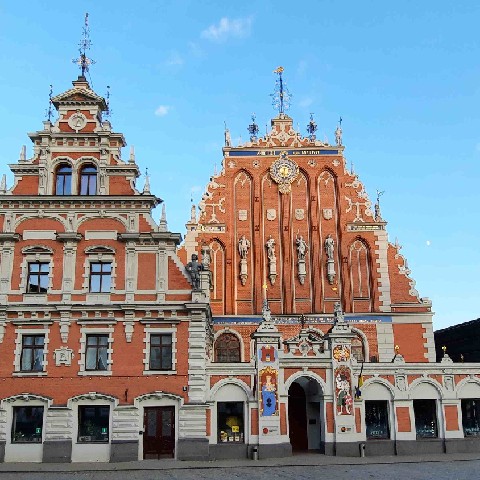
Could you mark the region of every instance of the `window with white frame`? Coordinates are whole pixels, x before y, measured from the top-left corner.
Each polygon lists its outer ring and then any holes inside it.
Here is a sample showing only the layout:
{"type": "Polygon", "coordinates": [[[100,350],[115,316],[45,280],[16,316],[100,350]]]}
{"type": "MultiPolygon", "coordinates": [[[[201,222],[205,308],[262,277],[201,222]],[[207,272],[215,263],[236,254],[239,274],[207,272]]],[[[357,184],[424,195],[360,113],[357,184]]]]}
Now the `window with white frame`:
{"type": "Polygon", "coordinates": [[[78,443],[109,443],[109,438],[110,410],[110,405],[78,405],[78,443]]]}
{"type": "Polygon", "coordinates": [[[156,328],[145,328],[145,336],[144,340],[145,344],[144,355],[144,374],[171,374],[176,373],[176,333],[174,329],[156,328]]]}
{"type": "Polygon", "coordinates": [[[80,358],[78,362],[80,368],[78,374],[81,375],[112,375],[113,331],[113,327],[94,327],[86,326],[81,328],[80,350],[79,353],[80,358]]]}
{"type": "Polygon", "coordinates": [[[53,275],[53,251],[51,248],[39,245],[22,248],[23,258],[21,268],[20,291],[29,294],[45,295],[52,287],[53,275]]]}
{"type": "Polygon", "coordinates": [[[25,329],[19,327],[16,331],[14,365],[15,370],[14,375],[18,376],[27,375],[45,375],[48,363],[47,360],[49,337],[48,328],[41,328],[35,329],[31,328],[25,329]]]}
{"type": "Polygon", "coordinates": [[[84,267],[84,278],[83,287],[84,291],[92,294],[109,295],[115,288],[116,271],[115,252],[113,248],[104,246],[93,246],[85,249],[86,257],[84,267]]]}
{"type": "Polygon", "coordinates": [[[14,406],[12,411],[13,415],[12,421],[11,442],[14,443],[42,443],[42,438],[44,407],[42,406],[14,406]]]}

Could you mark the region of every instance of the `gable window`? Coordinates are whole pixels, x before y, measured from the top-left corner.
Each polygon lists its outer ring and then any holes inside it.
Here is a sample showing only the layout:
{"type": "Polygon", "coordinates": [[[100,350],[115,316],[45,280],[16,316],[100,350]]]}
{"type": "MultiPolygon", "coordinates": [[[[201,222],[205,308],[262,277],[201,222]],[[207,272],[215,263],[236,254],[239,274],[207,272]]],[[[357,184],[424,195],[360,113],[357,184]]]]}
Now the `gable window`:
{"type": "Polygon", "coordinates": [[[56,172],[56,184],[55,195],[71,195],[72,191],[72,169],[70,165],[60,165],[56,172]]]}
{"type": "Polygon", "coordinates": [[[43,419],[44,407],[38,406],[17,406],[13,408],[13,417],[11,437],[12,443],[41,443],[42,439],[43,419]]]}
{"type": "Polygon", "coordinates": [[[111,288],[112,265],[111,262],[91,262],[90,265],[90,277],[89,288],[90,292],[101,293],[106,293],[110,292],[111,288]]]}
{"type": "Polygon", "coordinates": [[[49,282],[49,262],[28,262],[28,273],[27,286],[26,293],[46,293],[48,288],[49,282]]]}
{"type": "Polygon", "coordinates": [[[43,371],[43,367],[44,347],[45,339],[44,335],[22,335],[22,346],[20,363],[21,371],[25,372],[30,371],[36,372],[43,371]]]}
{"type": "Polygon", "coordinates": [[[103,371],[107,370],[109,335],[107,334],[98,334],[90,335],[92,334],[86,336],[85,370],[92,371],[103,371]]]}
{"type": "Polygon", "coordinates": [[[150,337],[150,347],[149,370],[172,370],[172,334],[152,334],[150,337]]]}
{"type": "Polygon", "coordinates": [[[78,406],[78,443],[108,443],[109,439],[109,425],[110,407],[107,405],[97,405],[93,406],[78,406]]]}
{"type": "Polygon", "coordinates": [[[464,436],[480,436],[480,399],[461,399],[462,417],[462,421],[464,433],[464,436]]]}
{"type": "Polygon", "coordinates": [[[235,334],[229,333],[224,333],[219,336],[215,342],[215,362],[224,363],[236,363],[241,361],[240,342],[238,338],[235,334]]]}
{"type": "Polygon", "coordinates": [[[91,165],[87,165],[81,169],[80,178],[80,195],[96,195],[97,191],[97,170],[95,166],[91,165]]]}

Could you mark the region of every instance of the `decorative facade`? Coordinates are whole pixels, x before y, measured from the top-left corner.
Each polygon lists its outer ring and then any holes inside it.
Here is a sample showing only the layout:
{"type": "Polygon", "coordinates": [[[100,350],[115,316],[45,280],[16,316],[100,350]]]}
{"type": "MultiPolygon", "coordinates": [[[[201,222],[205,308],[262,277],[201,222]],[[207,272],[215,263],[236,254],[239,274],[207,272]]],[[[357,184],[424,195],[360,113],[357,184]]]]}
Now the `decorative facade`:
{"type": "Polygon", "coordinates": [[[76,462],[81,461],[123,461],[154,458],[201,459],[284,456],[301,449],[346,456],[423,452],[478,451],[480,430],[480,367],[475,363],[454,364],[446,352],[436,364],[430,300],[419,297],[399,244],[390,244],[380,210],[380,195],[373,205],[357,175],[346,168],[340,123],[335,132],[335,146],[316,139],[313,117],[303,137],[285,112],[288,101],[280,70],[276,104],[280,110],[269,133],[259,138],[255,117],[249,126],[250,142],[234,147],[226,130],[222,171],[211,178],[197,212],[193,207],[182,247],[180,235],[169,232],[164,208],[158,225],[150,213],[162,201],[151,193],[148,176],[142,190],[136,187],[139,171],[133,147],[127,160],[122,159],[123,135],[112,131],[107,102],[92,90],[84,75],[88,63],[84,50],[80,58],[82,73],[69,90],[51,99],[59,118],[43,122],[43,129],[29,134],[34,146],[31,159],[23,148],[18,162],[10,165],[15,181],[8,189],[4,176],[0,185],[0,461],[76,462]]]}

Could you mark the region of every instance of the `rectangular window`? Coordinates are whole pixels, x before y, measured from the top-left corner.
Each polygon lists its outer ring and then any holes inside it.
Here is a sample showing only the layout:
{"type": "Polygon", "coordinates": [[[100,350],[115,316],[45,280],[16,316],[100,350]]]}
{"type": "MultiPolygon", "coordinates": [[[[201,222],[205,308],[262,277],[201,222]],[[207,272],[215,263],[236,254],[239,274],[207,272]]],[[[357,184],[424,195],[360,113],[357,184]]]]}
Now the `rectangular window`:
{"type": "Polygon", "coordinates": [[[85,366],[85,370],[96,371],[103,371],[107,370],[108,348],[108,344],[109,334],[96,334],[94,335],[87,335],[86,338],[85,366]]]}
{"type": "Polygon", "coordinates": [[[365,401],[365,415],[366,433],[367,439],[389,439],[390,437],[389,428],[388,401],[365,401]]]}
{"type": "Polygon", "coordinates": [[[101,405],[103,406],[78,406],[78,443],[109,443],[109,406],[101,405]]]}
{"type": "Polygon", "coordinates": [[[464,433],[464,437],[476,436],[480,436],[480,399],[461,399],[462,417],[462,421],[464,433]]]}
{"type": "Polygon", "coordinates": [[[28,262],[28,268],[27,293],[46,293],[48,288],[49,280],[49,262],[28,262]]]}
{"type": "Polygon", "coordinates": [[[103,293],[110,292],[111,288],[111,284],[112,264],[109,262],[91,262],[90,265],[90,292],[103,293]]]}
{"type": "Polygon", "coordinates": [[[45,339],[44,335],[22,335],[22,346],[20,364],[20,371],[32,371],[34,372],[43,371],[44,343],[45,339]]]}
{"type": "Polygon", "coordinates": [[[172,334],[152,334],[150,337],[150,353],[149,370],[172,370],[172,334]]]}
{"type": "Polygon", "coordinates": [[[437,419],[436,410],[436,401],[432,399],[427,399],[423,400],[413,400],[413,405],[414,411],[416,432],[417,438],[434,438],[438,437],[437,419]]]}
{"type": "Polygon", "coordinates": [[[11,439],[12,443],[41,443],[42,441],[43,417],[44,407],[21,406],[23,407],[13,407],[12,437],[11,439]]]}
{"type": "Polygon", "coordinates": [[[218,443],[244,443],[244,406],[243,402],[217,402],[217,423],[218,443]]]}

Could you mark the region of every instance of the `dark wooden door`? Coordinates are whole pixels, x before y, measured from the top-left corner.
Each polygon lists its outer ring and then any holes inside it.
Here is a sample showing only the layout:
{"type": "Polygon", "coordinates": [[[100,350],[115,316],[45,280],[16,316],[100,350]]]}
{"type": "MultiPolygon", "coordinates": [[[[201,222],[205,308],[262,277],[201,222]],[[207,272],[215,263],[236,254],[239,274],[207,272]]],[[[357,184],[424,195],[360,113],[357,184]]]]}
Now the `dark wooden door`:
{"type": "Polygon", "coordinates": [[[143,459],[173,458],[175,446],[175,409],[172,405],[168,407],[150,407],[144,408],[144,422],[143,445],[143,459]]]}
{"type": "Polygon", "coordinates": [[[290,441],[293,450],[297,451],[308,450],[308,437],[307,426],[306,403],[306,396],[303,387],[294,381],[289,390],[288,416],[289,422],[289,433],[290,441]]]}

